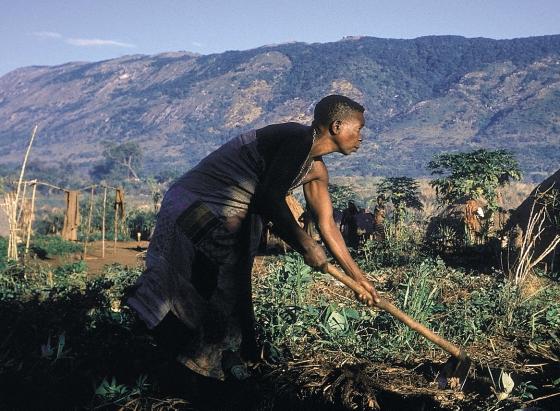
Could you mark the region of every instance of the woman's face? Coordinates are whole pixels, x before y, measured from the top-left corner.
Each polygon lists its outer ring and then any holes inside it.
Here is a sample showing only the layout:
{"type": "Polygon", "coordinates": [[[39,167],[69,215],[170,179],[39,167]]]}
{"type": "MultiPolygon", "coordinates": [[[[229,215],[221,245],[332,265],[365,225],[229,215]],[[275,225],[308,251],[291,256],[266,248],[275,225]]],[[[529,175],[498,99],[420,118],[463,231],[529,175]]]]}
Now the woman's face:
{"type": "Polygon", "coordinates": [[[340,153],[347,155],[357,151],[362,140],[361,131],[365,123],[364,114],[359,112],[353,112],[342,120],[339,120],[338,131],[335,138],[340,153]]]}

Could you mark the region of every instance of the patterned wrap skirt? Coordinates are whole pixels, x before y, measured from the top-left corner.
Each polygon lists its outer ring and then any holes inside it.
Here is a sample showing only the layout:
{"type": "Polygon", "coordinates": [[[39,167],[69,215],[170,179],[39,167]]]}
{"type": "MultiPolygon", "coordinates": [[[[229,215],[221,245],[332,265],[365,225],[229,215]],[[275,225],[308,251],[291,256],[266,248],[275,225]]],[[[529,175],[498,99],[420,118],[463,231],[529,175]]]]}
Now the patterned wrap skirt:
{"type": "Polygon", "coordinates": [[[170,311],[188,329],[189,341],[177,359],[193,371],[205,376],[223,380],[222,353],[226,351],[238,352],[243,348],[249,351],[256,347],[254,331],[254,317],[251,292],[251,269],[261,235],[262,225],[259,215],[247,214],[237,232],[230,232],[225,225],[226,217],[219,217],[195,194],[186,190],[180,185],[175,185],[166,194],[147,253],[146,270],[138,280],[127,302],[151,330],[155,328],[170,311]]]}

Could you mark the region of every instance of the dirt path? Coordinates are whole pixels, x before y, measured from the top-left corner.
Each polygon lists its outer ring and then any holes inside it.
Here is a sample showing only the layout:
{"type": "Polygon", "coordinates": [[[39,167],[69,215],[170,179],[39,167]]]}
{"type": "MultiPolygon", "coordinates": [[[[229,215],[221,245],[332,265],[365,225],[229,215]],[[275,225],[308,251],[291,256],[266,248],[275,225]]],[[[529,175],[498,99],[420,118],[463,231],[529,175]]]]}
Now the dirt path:
{"type": "Polygon", "coordinates": [[[102,254],[102,241],[97,241],[88,245],[87,250],[87,255],[85,260],[88,267],[88,275],[93,276],[101,274],[105,266],[110,264],[117,263],[130,267],[143,266],[143,256],[149,244],[147,241],[135,242],[137,241],[125,242],[116,242],[116,248],[112,241],[105,241],[105,255],[103,259],[102,254]]]}
{"type": "MultiPolygon", "coordinates": [[[[112,241],[105,241],[105,258],[102,257],[102,241],[96,241],[87,245],[87,255],[85,261],[88,267],[88,275],[92,277],[96,277],[104,272],[104,266],[116,263],[129,267],[143,266],[145,253],[149,244],[148,240],[139,242],[134,241],[126,242],[117,242],[115,249],[112,241]]],[[[82,253],[76,253],[74,254],[54,257],[44,261],[42,264],[47,264],[53,268],[83,260],[82,253]]],[[[254,274],[259,275],[266,273],[266,262],[267,256],[258,255],[256,256],[253,270],[254,274]]]]}
{"type": "MultiPolygon", "coordinates": [[[[102,274],[106,265],[117,263],[130,267],[143,266],[143,255],[147,248],[149,243],[145,241],[138,242],[134,241],[126,242],[117,242],[115,247],[112,241],[105,241],[105,257],[102,256],[102,241],[96,241],[87,245],[87,253],[85,261],[88,267],[88,275],[94,277],[102,274]]],[[[54,268],[62,265],[82,260],[82,253],[75,253],[75,254],[57,257],[44,261],[50,266],[54,268]]]]}

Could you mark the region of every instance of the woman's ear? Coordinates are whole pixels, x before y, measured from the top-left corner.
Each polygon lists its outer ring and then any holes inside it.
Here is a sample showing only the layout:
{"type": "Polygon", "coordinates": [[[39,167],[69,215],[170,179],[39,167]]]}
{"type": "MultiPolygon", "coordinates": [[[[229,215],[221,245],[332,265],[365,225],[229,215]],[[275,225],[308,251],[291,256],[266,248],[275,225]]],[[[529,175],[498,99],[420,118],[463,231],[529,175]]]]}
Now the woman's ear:
{"type": "Polygon", "coordinates": [[[341,126],[342,122],[341,120],[335,120],[330,124],[329,129],[330,133],[334,135],[337,135],[340,131],[341,126]]]}

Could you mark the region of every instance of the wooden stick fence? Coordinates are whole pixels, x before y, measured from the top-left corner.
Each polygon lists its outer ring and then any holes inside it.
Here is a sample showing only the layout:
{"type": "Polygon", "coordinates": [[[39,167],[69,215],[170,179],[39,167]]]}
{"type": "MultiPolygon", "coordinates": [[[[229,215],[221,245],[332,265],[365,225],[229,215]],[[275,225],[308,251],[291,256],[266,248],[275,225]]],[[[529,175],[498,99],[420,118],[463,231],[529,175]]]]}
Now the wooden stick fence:
{"type": "MultiPolygon", "coordinates": [[[[4,194],[4,203],[0,204],[0,208],[4,210],[8,218],[9,231],[8,248],[8,259],[17,260],[18,258],[17,242],[20,229],[17,222],[21,219],[26,199],[26,191],[27,185],[33,186],[31,202],[31,207],[30,216],[27,228],[25,247],[25,255],[29,253],[30,240],[35,210],[36,188],[40,185],[63,191],[69,191],[69,190],[44,182],[35,180],[29,181],[23,180],[27,163],[32,145],[37,133],[38,125],[35,125],[26,151],[17,184],[16,193],[11,192],[4,194]]],[[[97,185],[93,184],[76,191],[83,191],[91,189],[91,194],[87,233],[85,237],[83,257],[86,257],[91,226],[95,188],[100,187],[104,187],[102,227],[102,256],[104,259],[105,254],[106,214],[107,189],[114,189],[117,197],[118,188],[107,185],[97,185]]],[[[116,245],[118,234],[118,211],[122,204],[117,205],[117,202],[115,208],[114,231],[114,251],[116,254],[116,245]]]]}
{"type": "Polygon", "coordinates": [[[90,233],[91,235],[91,225],[93,212],[94,194],[95,187],[91,185],[91,190],[90,203],[88,220],[87,227],[86,236],[85,234],[83,249],[83,255],[82,259],[85,260],[87,256],[87,249],[90,233]]]}
{"type": "MultiPolygon", "coordinates": [[[[17,251],[17,242],[21,230],[18,224],[22,216],[26,194],[26,189],[27,185],[32,186],[30,219],[29,224],[26,228],[25,255],[29,253],[31,235],[32,231],[32,224],[35,219],[35,209],[36,191],[38,186],[43,186],[62,191],[70,191],[70,190],[42,181],[36,179],[28,181],[18,180],[17,185],[21,194],[13,193],[6,193],[4,196],[4,203],[0,204],[0,208],[4,210],[8,217],[9,229],[10,233],[8,245],[8,258],[16,260],[18,258],[17,251]]],[[[94,190],[99,187],[103,189],[102,239],[102,258],[105,258],[106,242],[106,213],[107,193],[108,189],[112,189],[116,192],[119,188],[104,184],[95,184],[80,188],[75,191],[82,191],[91,190],[89,211],[87,227],[87,231],[84,242],[83,258],[86,259],[92,220],[94,197],[94,190]]],[[[115,206],[114,237],[114,245],[113,249],[116,254],[116,244],[118,236],[118,216],[119,208],[115,206]]],[[[23,171],[27,162],[29,150],[29,145],[22,169],[23,171]]],[[[23,173],[19,176],[23,178],[23,173]]]]}

